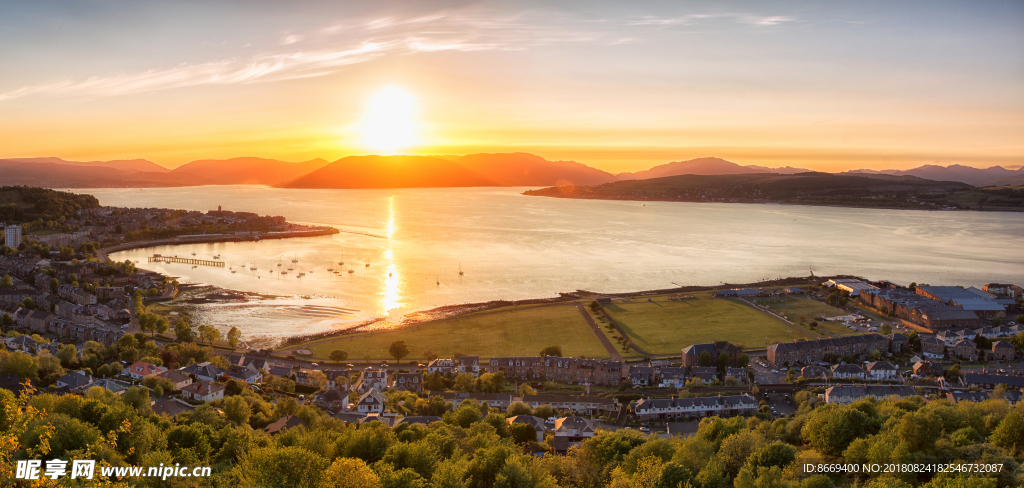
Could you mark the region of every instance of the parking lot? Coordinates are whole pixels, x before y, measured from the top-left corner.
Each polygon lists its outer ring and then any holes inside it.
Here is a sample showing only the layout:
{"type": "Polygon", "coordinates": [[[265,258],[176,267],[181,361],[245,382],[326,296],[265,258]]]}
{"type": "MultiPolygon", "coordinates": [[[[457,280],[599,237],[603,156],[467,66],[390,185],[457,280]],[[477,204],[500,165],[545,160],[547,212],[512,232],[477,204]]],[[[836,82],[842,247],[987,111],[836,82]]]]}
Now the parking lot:
{"type": "Polygon", "coordinates": [[[773,368],[764,358],[756,357],[751,358],[750,366],[755,376],[755,383],[760,384],[777,384],[782,383],[785,378],[785,372],[783,372],[773,368]],[[771,372],[773,371],[778,371],[775,373],[771,372]]]}

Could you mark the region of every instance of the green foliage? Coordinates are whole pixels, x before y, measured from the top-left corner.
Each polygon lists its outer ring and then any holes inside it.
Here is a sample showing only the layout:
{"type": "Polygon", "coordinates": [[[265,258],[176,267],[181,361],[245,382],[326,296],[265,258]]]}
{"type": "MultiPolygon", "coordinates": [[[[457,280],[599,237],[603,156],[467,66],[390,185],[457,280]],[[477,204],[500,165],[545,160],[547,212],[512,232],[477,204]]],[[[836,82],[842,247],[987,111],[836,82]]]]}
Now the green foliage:
{"type": "Polygon", "coordinates": [[[560,345],[551,345],[553,346],[548,346],[542,349],[539,354],[542,357],[546,356],[550,356],[561,357],[562,355],[562,349],[560,345]]]}

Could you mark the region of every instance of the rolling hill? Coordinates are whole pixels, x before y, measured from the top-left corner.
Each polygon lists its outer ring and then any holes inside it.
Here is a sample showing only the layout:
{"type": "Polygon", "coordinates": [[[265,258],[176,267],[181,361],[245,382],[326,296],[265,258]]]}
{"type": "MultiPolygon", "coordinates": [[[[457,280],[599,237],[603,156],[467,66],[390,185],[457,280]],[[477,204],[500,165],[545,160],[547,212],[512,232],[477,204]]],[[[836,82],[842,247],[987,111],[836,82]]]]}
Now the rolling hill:
{"type": "Polygon", "coordinates": [[[346,189],[456,187],[499,186],[497,182],[472,171],[457,163],[445,159],[420,156],[349,156],[341,159],[296,179],[276,186],[280,188],[295,188],[346,189]]]}
{"type": "Polygon", "coordinates": [[[241,157],[222,160],[209,159],[192,161],[173,170],[171,174],[185,174],[202,175],[204,184],[223,185],[243,184],[278,185],[295,179],[300,176],[308,174],[330,163],[326,160],[318,158],[312,160],[295,163],[255,157],[241,157]]]}
{"type": "Polygon", "coordinates": [[[614,175],[573,161],[549,161],[539,156],[527,153],[500,153],[494,154],[485,153],[462,156],[451,160],[495,182],[501,186],[561,186],[601,184],[617,180],[614,175]]]}
{"type": "Polygon", "coordinates": [[[900,176],[879,174],[836,174],[808,172],[795,174],[683,175],[641,180],[626,180],[594,186],[570,187],[554,187],[525,192],[526,195],[571,198],[650,201],[716,202],[737,203],[774,203],[864,207],[924,209],[957,208],[1024,209],[1024,198],[1001,197],[981,191],[966,183],[950,181],[934,181],[907,175],[900,176]]]}
{"type": "Polygon", "coordinates": [[[790,167],[778,168],[770,168],[755,165],[745,166],[715,157],[706,157],[683,161],[678,161],[656,166],[644,171],[620,173],[615,176],[620,180],[639,180],[681,175],[710,175],[767,173],[790,174],[807,172],[810,170],[790,167]]]}

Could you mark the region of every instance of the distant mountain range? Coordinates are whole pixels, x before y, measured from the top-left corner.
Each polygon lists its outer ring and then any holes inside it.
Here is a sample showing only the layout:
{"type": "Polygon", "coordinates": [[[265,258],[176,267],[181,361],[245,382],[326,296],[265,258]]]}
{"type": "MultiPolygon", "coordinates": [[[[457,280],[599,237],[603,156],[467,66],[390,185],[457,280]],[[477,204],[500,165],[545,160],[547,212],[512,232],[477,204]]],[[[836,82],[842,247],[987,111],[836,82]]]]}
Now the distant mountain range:
{"type": "Polygon", "coordinates": [[[1014,170],[1007,169],[1000,166],[995,166],[982,169],[953,164],[945,167],[934,165],[926,165],[908,170],[882,170],[882,171],[863,169],[848,171],[848,174],[864,173],[869,174],[908,175],[939,181],[957,181],[967,183],[976,186],[991,186],[1020,185],[1024,184],[1024,167],[1014,170]]]}
{"type": "MultiPolygon", "coordinates": [[[[494,186],[593,186],[617,181],[638,180],[685,175],[797,174],[810,170],[791,167],[771,168],[753,165],[740,165],[723,159],[711,157],[672,162],[641,171],[616,175],[572,161],[551,161],[529,153],[482,153],[462,156],[353,156],[330,162],[319,158],[301,162],[289,162],[255,157],[197,160],[174,169],[169,169],[144,159],[105,161],[70,161],[52,157],[0,159],[0,183],[8,185],[25,185],[51,187],[151,187],[240,184],[253,184],[292,188],[374,188],[494,186]]],[[[998,166],[982,169],[953,165],[946,167],[927,165],[909,170],[853,170],[843,174],[911,176],[937,181],[955,181],[977,186],[1024,185],[1024,169],[1010,170],[998,166]]]]}
{"type": "Polygon", "coordinates": [[[639,180],[681,175],[714,175],[737,174],[759,174],[763,173],[792,174],[812,171],[807,169],[787,167],[779,168],[771,168],[753,165],[745,166],[715,157],[706,157],[691,160],[672,162],[654,167],[644,171],[619,173],[615,176],[620,180],[639,180]]]}

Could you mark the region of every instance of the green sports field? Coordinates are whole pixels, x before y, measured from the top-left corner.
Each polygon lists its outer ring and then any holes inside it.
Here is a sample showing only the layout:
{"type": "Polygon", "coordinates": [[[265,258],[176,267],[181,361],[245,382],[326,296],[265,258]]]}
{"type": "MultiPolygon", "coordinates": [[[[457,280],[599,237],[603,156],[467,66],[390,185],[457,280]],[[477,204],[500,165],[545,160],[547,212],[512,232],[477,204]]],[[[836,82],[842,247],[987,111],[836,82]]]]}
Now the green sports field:
{"type": "Polygon", "coordinates": [[[795,323],[800,323],[800,317],[804,317],[807,323],[813,320],[818,316],[824,316],[828,317],[835,316],[847,315],[848,313],[836,308],[809,298],[793,296],[784,296],[782,297],[755,298],[750,301],[758,305],[767,307],[774,312],[784,316],[789,320],[795,323]]]}
{"type": "Polygon", "coordinates": [[[438,357],[450,357],[455,353],[485,357],[508,356],[536,356],[546,346],[560,345],[565,356],[583,356],[608,359],[609,355],[576,307],[570,304],[555,305],[482,312],[457,318],[434,321],[390,331],[346,335],[288,347],[290,351],[301,347],[311,350],[315,358],[325,359],[335,349],[345,350],[351,359],[390,359],[388,348],[393,341],[404,340],[410,348],[410,359],[422,359],[428,350],[438,357]]]}
{"type": "Polygon", "coordinates": [[[790,341],[797,338],[815,339],[783,322],[738,301],[726,299],[716,299],[706,295],[697,295],[697,297],[680,301],[669,301],[658,297],[651,302],[639,301],[608,304],[605,308],[636,345],[652,354],[679,354],[682,348],[692,344],[724,340],[750,348],[766,347],[774,341],[790,341]]]}

